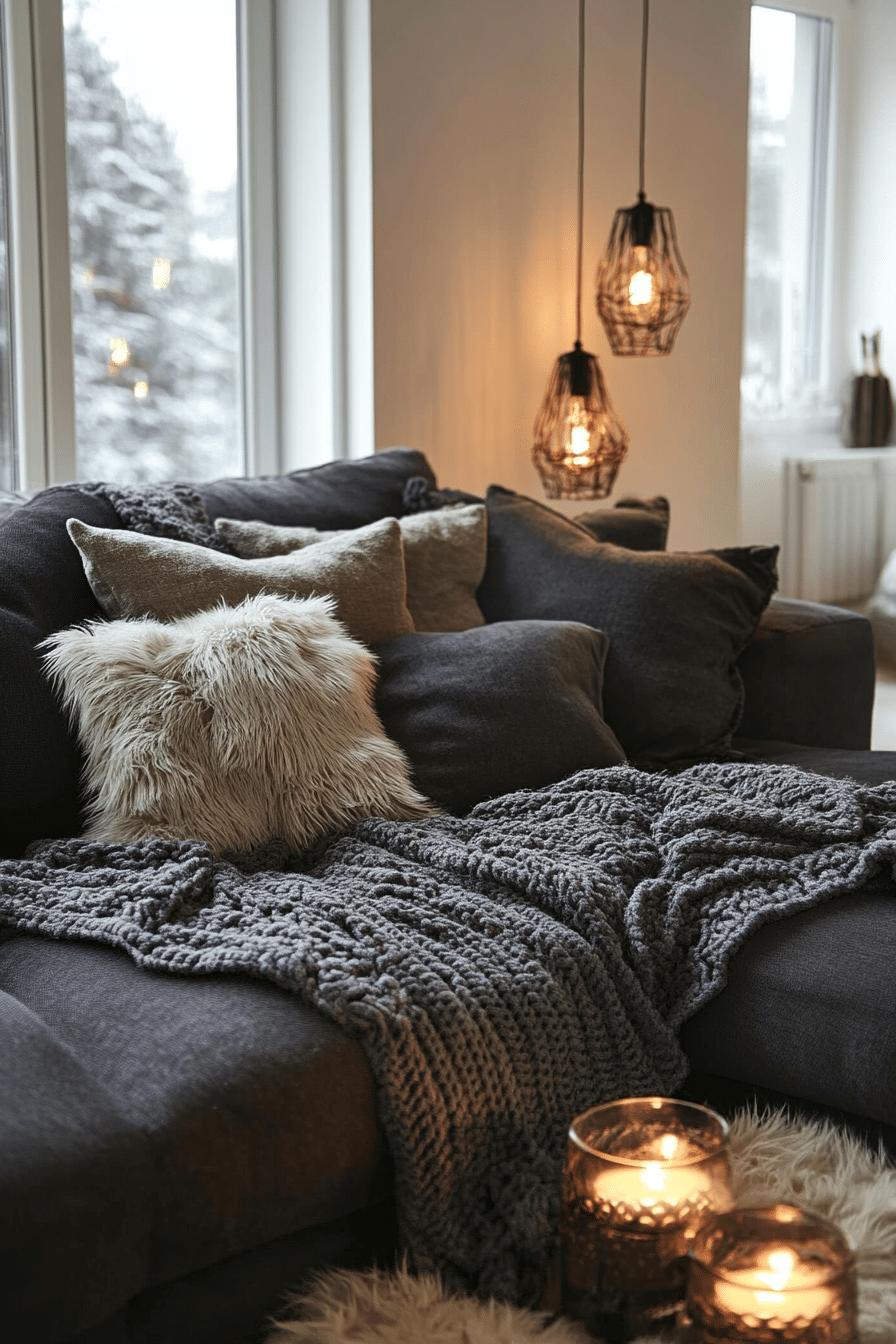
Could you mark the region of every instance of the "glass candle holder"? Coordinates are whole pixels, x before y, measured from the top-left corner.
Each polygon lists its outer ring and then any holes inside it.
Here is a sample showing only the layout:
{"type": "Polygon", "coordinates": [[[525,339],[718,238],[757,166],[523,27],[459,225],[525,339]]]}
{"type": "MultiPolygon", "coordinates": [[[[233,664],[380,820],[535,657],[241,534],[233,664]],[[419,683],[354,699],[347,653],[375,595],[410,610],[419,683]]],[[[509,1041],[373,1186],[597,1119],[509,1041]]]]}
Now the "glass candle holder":
{"type": "Polygon", "coordinates": [[[779,1204],[764,1208],[742,1209],[711,1217],[697,1233],[690,1252],[686,1305],[682,1320],[695,1344],[779,1344],[797,1340],[804,1344],[855,1344],[857,1340],[857,1292],[853,1257],[841,1232],[829,1221],[789,1205],[779,1204]]]}
{"type": "Polygon", "coordinates": [[[726,1121],[707,1108],[676,1100],[650,1097],[628,1099],[597,1106],[575,1118],[570,1129],[564,1180],[561,1254],[563,1311],[586,1325],[594,1336],[620,1342],[644,1334],[656,1334],[671,1325],[683,1304],[688,1244],[700,1223],[712,1212],[732,1207],[726,1121]]]}

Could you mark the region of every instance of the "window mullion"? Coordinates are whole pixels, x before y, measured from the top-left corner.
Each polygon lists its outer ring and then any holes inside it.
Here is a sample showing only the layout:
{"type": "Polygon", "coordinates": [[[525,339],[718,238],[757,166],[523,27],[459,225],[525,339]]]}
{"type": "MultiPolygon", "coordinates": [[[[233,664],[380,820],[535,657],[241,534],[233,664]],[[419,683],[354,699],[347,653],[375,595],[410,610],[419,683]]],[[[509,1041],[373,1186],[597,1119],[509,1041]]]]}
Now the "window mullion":
{"type": "Polygon", "coordinates": [[[238,41],[240,252],[240,281],[242,329],[242,416],[247,470],[252,473],[274,473],[281,470],[280,435],[278,261],[276,220],[275,57],[275,0],[240,0],[237,7],[238,41]]]}
{"type": "Polygon", "coordinates": [[[75,436],[65,126],[65,83],[61,0],[32,0],[28,3],[5,3],[3,18],[7,58],[10,165],[11,276],[16,417],[20,484],[31,489],[75,476],[75,436]]]}

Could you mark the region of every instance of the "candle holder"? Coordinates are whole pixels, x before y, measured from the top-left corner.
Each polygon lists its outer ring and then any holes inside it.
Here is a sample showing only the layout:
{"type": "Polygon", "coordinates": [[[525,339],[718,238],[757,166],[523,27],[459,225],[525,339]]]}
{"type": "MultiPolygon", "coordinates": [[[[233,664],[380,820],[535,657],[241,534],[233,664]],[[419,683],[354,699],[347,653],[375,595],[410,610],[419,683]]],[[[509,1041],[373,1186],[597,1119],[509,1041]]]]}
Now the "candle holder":
{"type": "Polygon", "coordinates": [[[857,1297],[854,1258],[841,1232],[827,1220],[789,1205],[780,1204],[764,1208],[743,1209],[711,1217],[697,1233],[690,1251],[686,1306],[680,1321],[693,1344],[782,1344],[798,1340],[802,1344],[857,1344],[857,1297]]]}
{"type": "Polygon", "coordinates": [[[673,1325],[683,1304],[688,1245],[700,1223],[712,1212],[729,1209],[732,1204],[726,1121],[705,1107],[664,1098],[633,1098],[597,1106],[574,1119],[570,1129],[564,1180],[561,1254],[563,1311],[609,1344],[621,1344],[642,1334],[658,1334],[673,1325]]]}

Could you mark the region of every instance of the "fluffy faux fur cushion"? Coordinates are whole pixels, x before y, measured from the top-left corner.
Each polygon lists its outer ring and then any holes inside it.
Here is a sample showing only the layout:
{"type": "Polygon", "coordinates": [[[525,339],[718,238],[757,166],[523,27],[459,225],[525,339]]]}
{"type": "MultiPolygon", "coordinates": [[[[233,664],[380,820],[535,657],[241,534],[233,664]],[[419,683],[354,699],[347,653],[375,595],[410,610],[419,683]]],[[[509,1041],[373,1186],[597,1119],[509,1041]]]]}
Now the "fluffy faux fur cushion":
{"type": "Polygon", "coordinates": [[[372,707],[375,660],[333,616],[334,602],[329,596],[298,600],[260,594],[235,607],[220,606],[165,625],[154,620],[99,622],[64,630],[45,642],[47,671],[61,691],[67,710],[77,721],[90,795],[86,838],[115,843],[154,837],[203,839],[218,853],[250,848],[276,835],[298,851],[318,837],[368,815],[404,820],[429,815],[434,809],[409,783],[407,762],[400,748],[387,738],[372,707]]]}
{"type": "MultiPolygon", "coordinates": [[[[483,626],[484,618],[476,600],[476,592],[485,574],[487,544],[485,507],[479,504],[410,515],[398,520],[404,547],[407,587],[407,603],[417,632],[455,632],[483,626]]],[[[306,527],[278,526],[264,522],[217,518],[215,528],[235,553],[243,559],[258,559],[291,553],[351,533],[328,532],[306,527]]]]}

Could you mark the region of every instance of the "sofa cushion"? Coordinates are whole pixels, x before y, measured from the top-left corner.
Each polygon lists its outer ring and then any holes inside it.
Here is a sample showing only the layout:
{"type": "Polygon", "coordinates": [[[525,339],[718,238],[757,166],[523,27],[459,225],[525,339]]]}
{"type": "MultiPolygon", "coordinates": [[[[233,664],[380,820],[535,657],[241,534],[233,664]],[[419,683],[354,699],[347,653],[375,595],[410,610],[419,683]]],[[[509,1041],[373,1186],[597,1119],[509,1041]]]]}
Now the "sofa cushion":
{"type": "Polygon", "coordinates": [[[682,1028],[681,1040],[693,1072],[713,1074],[822,1104],[892,1125],[896,1122],[896,995],[893,990],[893,969],[896,964],[896,887],[888,877],[864,893],[840,898],[764,927],[750,938],[729,965],[726,988],[682,1028]]]}
{"type": "Polygon", "coordinates": [[[670,515],[669,501],[663,495],[650,498],[624,497],[617,501],[613,507],[590,511],[576,515],[574,521],[588,530],[596,540],[611,543],[635,550],[666,550],[670,515]]]}
{"type": "Polygon", "coordinates": [[[221,516],[242,519],[258,519],[277,524],[307,526],[324,529],[355,528],[387,516],[399,517],[404,513],[403,494],[406,481],[411,477],[421,477],[434,487],[435,477],[424,455],[412,449],[392,448],[361,459],[335,461],[281,475],[223,479],[197,485],[211,520],[221,516]]]}
{"type": "Polygon", "coordinates": [[[0,987],[35,1014],[130,1126],[144,1133],[154,1170],[151,1241],[144,1270],[146,1283],[172,1279],[299,1229],[337,1218],[380,1200],[389,1190],[390,1163],[377,1123],[372,1079],[362,1051],[340,1029],[271,984],[239,976],[184,977],[144,971],[119,950],[21,936],[0,944],[0,987]]]}
{"type": "Polygon", "coordinates": [[[745,711],[738,730],[742,736],[757,739],[782,739],[812,746],[856,749],[869,748],[875,688],[875,665],[871,623],[865,615],[822,604],[775,597],[763,614],[755,635],[737,663],[745,686],[745,711]]]}
{"type": "MultiPolygon", "coordinates": [[[[726,988],[684,1027],[680,1036],[694,1073],[709,1073],[836,1108],[891,1125],[896,1124],[896,995],[893,991],[893,969],[896,964],[896,884],[890,874],[880,873],[863,892],[831,901],[769,925],[754,934],[731,961],[726,988]]],[[[855,779],[869,787],[896,779],[896,752],[822,749],[785,743],[735,739],[734,745],[751,760],[793,765],[825,775],[855,779]]]]}
{"type": "Polygon", "coordinates": [[[87,760],[85,783],[91,795],[86,838],[115,845],[152,837],[205,840],[216,854],[247,850],[278,836],[295,852],[369,814],[407,821],[429,815],[432,807],[409,784],[407,759],[385,734],[373,708],[374,659],[333,617],[334,599],[321,597],[298,601],[262,594],[234,607],[219,606],[179,621],[105,621],[63,630],[46,642],[48,672],[62,688],[64,700],[76,723],[87,760]]]}
{"type": "MultiPolygon", "coordinates": [[[[150,1243],[154,1194],[150,1153],[139,1124],[127,1115],[66,1044],[30,1007],[0,988],[0,1187],[3,1193],[0,1221],[0,1261],[3,1267],[0,1294],[0,1336],[9,1341],[66,1341],[116,1310],[144,1285],[150,1243]]],[[[0,961],[14,954],[14,940],[0,944],[0,961]]]]}
{"type": "MultiPolygon", "coordinates": [[[[482,625],[484,619],[474,596],[486,569],[486,518],[483,504],[408,515],[399,521],[404,549],[408,607],[417,631],[458,631],[482,625]]],[[[341,534],[317,529],[279,526],[260,522],[219,518],[214,525],[233,553],[245,560],[289,553],[341,534]]]]}
{"type": "Polygon", "coordinates": [[[458,633],[413,635],[375,646],[381,664],[375,704],[388,734],[400,744],[411,762],[414,781],[424,793],[449,810],[460,812],[487,798],[523,788],[538,788],[584,768],[617,765],[625,754],[601,715],[601,686],[608,641],[603,633],[575,623],[519,621],[495,624],[458,633]]]}
{"type": "Polygon", "coordinates": [[[493,485],[488,492],[488,563],[477,598],[488,622],[525,619],[580,621],[606,632],[611,637],[604,678],[604,708],[607,721],[630,756],[648,765],[689,756],[725,751],[742,712],[743,688],[735,662],[752,635],[775,586],[777,548],[753,547],[694,553],[635,552],[594,540],[586,530],[533,500],[493,485]]]}
{"type": "Polygon", "coordinates": [[[191,544],[124,531],[94,528],[73,519],[68,530],[82,557],[86,575],[105,613],[113,619],[149,617],[161,622],[187,617],[222,602],[233,605],[262,592],[288,597],[333,594],[337,615],[352,636],[364,643],[396,637],[415,629],[407,607],[403,550],[399,525],[395,519],[385,519],[332,538],[306,550],[257,560],[243,560],[191,544]]]}
{"type": "Polygon", "coordinates": [[[0,734],[0,855],[17,856],[32,839],[79,834],[81,827],[78,777],[84,763],[58,700],[44,675],[35,645],[64,626],[102,615],[85,576],[80,558],[66,531],[66,519],[73,516],[100,527],[116,528],[121,522],[109,504],[71,487],[55,487],[42,492],[0,522],[0,734]]]}

